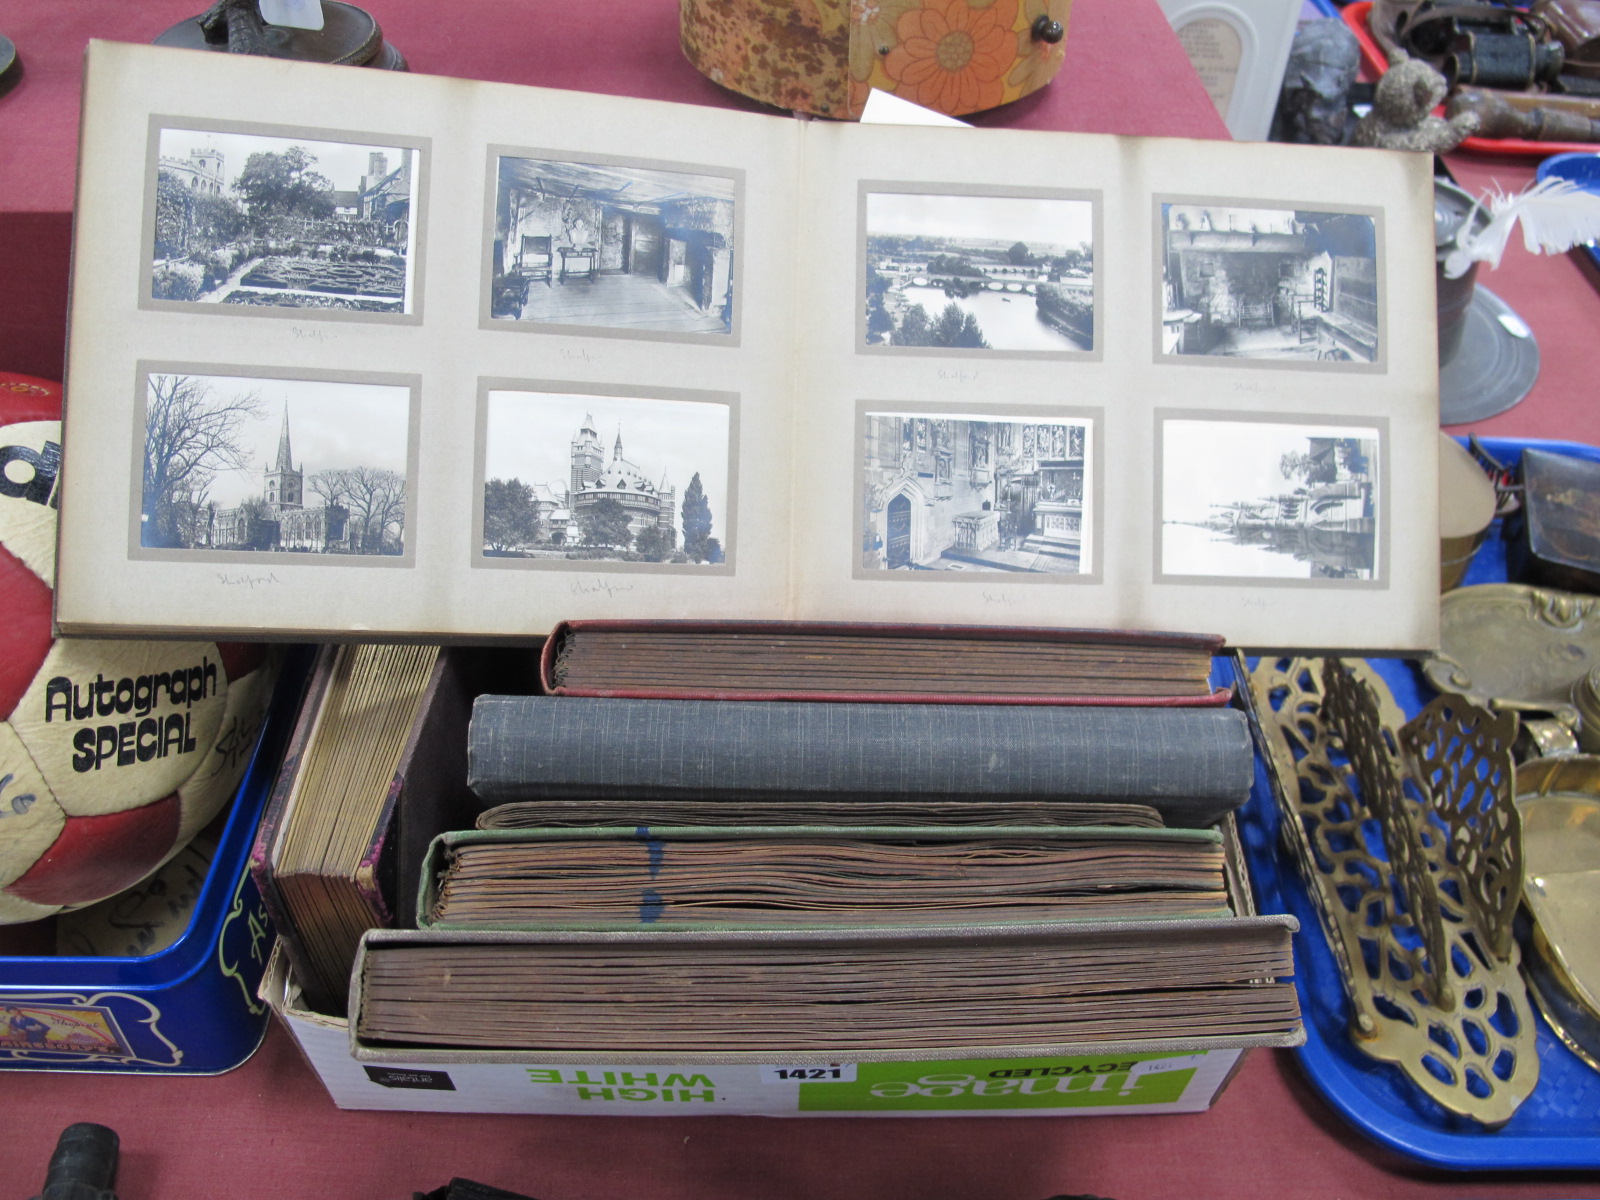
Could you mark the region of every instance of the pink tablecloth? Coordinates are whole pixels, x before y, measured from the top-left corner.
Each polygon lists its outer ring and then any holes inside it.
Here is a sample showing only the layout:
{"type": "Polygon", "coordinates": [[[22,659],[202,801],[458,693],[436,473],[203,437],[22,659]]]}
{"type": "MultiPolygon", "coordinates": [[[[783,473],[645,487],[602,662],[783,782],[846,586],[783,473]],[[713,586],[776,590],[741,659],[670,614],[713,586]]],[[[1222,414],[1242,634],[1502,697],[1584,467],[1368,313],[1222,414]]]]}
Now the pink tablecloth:
{"type": "MultiPolygon", "coordinates": [[[[0,1177],[9,1195],[37,1190],[57,1134],[69,1122],[107,1123],[122,1135],[122,1200],[179,1198],[395,1200],[462,1176],[550,1200],[878,1200],[1038,1200],[1065,1193],[1143,1200],[1203,1197],[1600,1198],[1596,1179],[1517,1176],[1456,1177],[1420,1170],[1361,1140],[1316,1098],[1288,1052],[1255,1052],[1211,1113],[1191,1116],[987,1120],[650,1119],[395,1115],[337,1111],[282,1030],[272,1027],[263,1050],[232,1074],[204,1079],[3,1073],[9,1132],[0,1141],[0,1177]]],[[[19,44],[28,74],[0,103],[0,367],[59,378],[63,353],[79,63],[88,36],[144,41],[204,6],[200,0],[5,0],[0,29],[19,44]]],[[[713,104],[745,103],[702,79],[678,54],[672,0],[370,0],[390,37],[420,71],[713,104]]],[[[1224,130],[1153,0],[1076,0],[1065,72],[1052,87],[978,123],[1134,134],[1224,136],[1224,130]]],[[[1600,441],[1600,422],[1591,405],[1600,301],[1572,261],[1532,258],[1517,248],[1486,282],[1529,320],[1545,352],[1546,370],[1530,400],[1484,426],[1496,432],[1600,441]]],[[[1492,170],[1476,165],[1461,173],[1470,187],[1485,184],[1492,170]]],[[[1513,184],[1527,175],[1524,163],[1504,172],[1513,184]]]]}

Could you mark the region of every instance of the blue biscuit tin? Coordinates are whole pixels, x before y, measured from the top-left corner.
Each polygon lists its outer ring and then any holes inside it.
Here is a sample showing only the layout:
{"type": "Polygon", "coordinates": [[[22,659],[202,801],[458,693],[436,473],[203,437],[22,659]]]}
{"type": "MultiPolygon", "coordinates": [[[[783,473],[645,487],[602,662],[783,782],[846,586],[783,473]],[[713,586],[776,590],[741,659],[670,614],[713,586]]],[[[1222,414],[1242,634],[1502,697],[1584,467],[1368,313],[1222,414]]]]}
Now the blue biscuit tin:
{"type": "Polygon", "coordinates": [[[256,993],[273,940],[267,914],[247,867],[251,847],[299,703],[310,660],[310,649],[296,646],[286,656],[265,725],[226,820],[186,930],[167,948],[141,957],[0,956],[0,1069],[217,1075],[242,1064],[261,1043],[270,1013],[256,993]]]}

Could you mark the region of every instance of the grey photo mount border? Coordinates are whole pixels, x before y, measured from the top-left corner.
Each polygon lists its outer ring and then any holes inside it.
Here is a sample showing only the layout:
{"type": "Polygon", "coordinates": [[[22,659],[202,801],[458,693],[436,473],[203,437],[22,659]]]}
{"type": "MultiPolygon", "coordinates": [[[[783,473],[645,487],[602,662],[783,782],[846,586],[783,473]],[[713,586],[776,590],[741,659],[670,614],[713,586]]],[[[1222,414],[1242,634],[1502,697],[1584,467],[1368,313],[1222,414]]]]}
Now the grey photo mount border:
{"type": "Polygon", "coordinates": [[[1258,197],[1157,194],[1152,197],[1153,278],[1152,283],[1151,345],[1154,363],[1164,366],[1179,365],[1213,369],[1236,369],[1344,374],[1387,374],[1390,346],[1390,305],[1384,209],[1376,206],[1337,204],[1316,200],[1301,202],[1258,197]],[[1369,217],[1373,222],[1378,319],[1378,356],[1373,362],[1293,361],[1284,359],[1163,353],[1162,344],[1166,252],[1163,208],[1167,205],[1316,212],[1369,217]]]}
{"type": "Polygon", "coordinates": [[[857,400],[852,448],[853,498],[849,539],[853,580],[888,583],[959,584],[996,586],[998,582],[1031,586],[1096,585],[1103,583],[1106,552],[1104,537],[1105,461],[1104,457],[1105,409],[1096,407],[978,403],[857,400]],[[889,414],[907,418],[919,417],[984,420],[1017,424],[1046,423],[1089,423],[1092,487],[1090,523],[1093,531],[1093,570],[1079,573],[971,571],[923,572],[870,569],[862,564],[861,532],[865,503],[864,454],[868,414],[889,414]]]}
{"type": "Polygon", "coordinates": [[[141,360],[136,363],[132,413],[128,543],[130,560],[208,564],[219,563],[326,568],[412,569],[415,565],[416,524],[420,519],[417,478],[420,456],[421,375],[342,370],[141,360]],[[179,374],[245,380],[279,380],[319,383],[347,383],[406,388],[410,394],[407,418],[406,510],[404,549],[400,555],[308,554],[283,551],[241,551],[152,548],[142,545],[140,523],[142,504],[146,413],[150,375],[179,374]]]}
{"type": "Polygon", "coordinates": [[[738,464],[740,396],[737,392],[573,381],[491,377],[479,377],[477,390],[472,484],[473,488],[470,567],[477,569],[562,572],[595,575],[677,575],[693,577],[734,576],[737,556],[738,464]],[[501,391],[653,401],[670,401],[725,405],[728,410],[727,483],[725,533],[721,540],[725,562],[718,564],[635,563],[588,559],[518,559],[489,556],[483,552],[488,412],[488,393],[501,391]]]}
{"type": "Polygon", "coordinates": [[[745,208],[746,200],[746,170],[593,152],[491,144],[487,148],[485,203],[480,254],[479,329],[496,332],[591,337],[737,348],[740,344],[746,284],[745,208]],[[596,325],[498,319],[491,317],[500,160],[507,157],[703,176],[730,180],[734,187],[734,243],[732,273],[734,298],[728,333],[656,331],[596,325]]]}
{"type": "Polygon", "coordinates": [[[149,118],[137,307],[142,310],[252,318],[413,325],[423,324],[424,273],[427,217],[427,184],[432,138],[241,121],[221,121],[154,113],[149,118]],[[168,129],[341,143],[357,146],[410,149],[416,157],[413,171],[407,289],[402,312],[390,313],[305,307],[214,303],[153,299],[154,249],[161,132],[168,129]]]}
{"type": "Polygon", "coordinates": [[[1390,425],[1388,417],[1353,417],[1348,414],[1300,413],[1266,413],[1244,410],[1157,409],[1153,415],[1153,460],[1155,489],[1152,518],[1152,581],[1158,584],[1178,584],[1220,587],[1362,590],[1389,591],[1393,578],[1391,562],[1393,506],[1390,473],[1392,450],[1390,425]],[[1219,575],[1168,574],[1162,571],[1162,531],[1165,507],[1164,441],[1166,424],[1171,421],[1238,423],[1290,426],[1328,426],[1378,430],[1378,476],[1380,507],[1377,529],[1378,549],[1372,580],[1295,578],[1219,575]]]}
{"type": "Polygon", "coordinates": [[[857,354],[899,357],[965,358],[985,361],[1001,359],[1079,362],[1098,362],[1104,359],[1105,247],[1103,232],[1104,192],[1098,189],[1063,189],[966,183],[911,182],[887,180],[859,180],[857,198],[857,240],[852,303],[855,315],[855,349],[857,354]],[[1091,350],[1011,350],[873,345],[866,341],[866,259],[868,231],[866,227],[868,196],[873,193],[1006,199],[1026,199],[1086,202],[1091,205],[1094,263],[1094,338],[1091,350]]]}

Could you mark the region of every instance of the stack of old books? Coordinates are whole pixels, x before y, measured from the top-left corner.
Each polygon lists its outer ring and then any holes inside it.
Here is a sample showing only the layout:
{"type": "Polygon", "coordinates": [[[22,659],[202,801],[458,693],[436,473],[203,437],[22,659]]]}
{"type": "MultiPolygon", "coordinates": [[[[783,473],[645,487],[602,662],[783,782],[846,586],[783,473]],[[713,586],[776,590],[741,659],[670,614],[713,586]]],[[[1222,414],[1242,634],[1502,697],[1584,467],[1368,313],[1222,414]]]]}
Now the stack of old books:
{"type": "Polygon", "coordinates": [[[467,739],[469,786],[487,806],[478,828],[436,838],[422,873],[415,929],[366,936],[352,992],[356,1045],[557,1052],[857,1053],[951,1049],[1023,1055],[1099,1043],[1286,1044],[1299,1038],[1287,917],[1255,917],[1237,862],[1230,815],[1250,791],[1255,765],[1246,719],[1209,680],[1215,638],[1035,631],[599,622],[563,627],[545,647],[543,695],[479,695],[467,739]]]}

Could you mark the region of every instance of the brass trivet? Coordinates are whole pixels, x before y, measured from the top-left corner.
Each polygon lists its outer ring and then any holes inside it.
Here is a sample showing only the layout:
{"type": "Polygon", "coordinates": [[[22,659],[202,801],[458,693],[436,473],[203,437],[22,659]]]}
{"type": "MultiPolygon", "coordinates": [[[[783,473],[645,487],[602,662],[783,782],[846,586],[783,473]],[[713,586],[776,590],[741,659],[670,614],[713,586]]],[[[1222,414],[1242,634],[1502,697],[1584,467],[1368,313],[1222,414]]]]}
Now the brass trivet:
{"type": "Polygon", "coordinates": [[[1440,604],[1440,650],[1424,659],[1422,673],[1437,691],[1460,694],[1482,707],[1519,712],[1526,732],[1545,755],[1574,753],[1582,721],[1573,686],[1600,662],[1600,601],[1595,596],[1518,584],[1500,583],[1469,586],[1446,594],[1440,604]]]}
{"type": "Polygon", "coordinates": [[[1354,1045],[1375,1059],[1396,1064],[1422,1091],[1449,1111],[1493,1127],[1507,1121],[1538,1082],[1534,1016],[1518,973],[1519,954],[1510,926],[1520,896],[1522,865],[1510,749],[1518,728],[1514,714],[1491,714],[1454,696],[1440,696],[1409,725],[1381,679],[1365,662],[1264,658],[1250,675],[1250,698],[1266,747],[1286,845],[1296,858],[1346,986],[1354,1045]]]}

